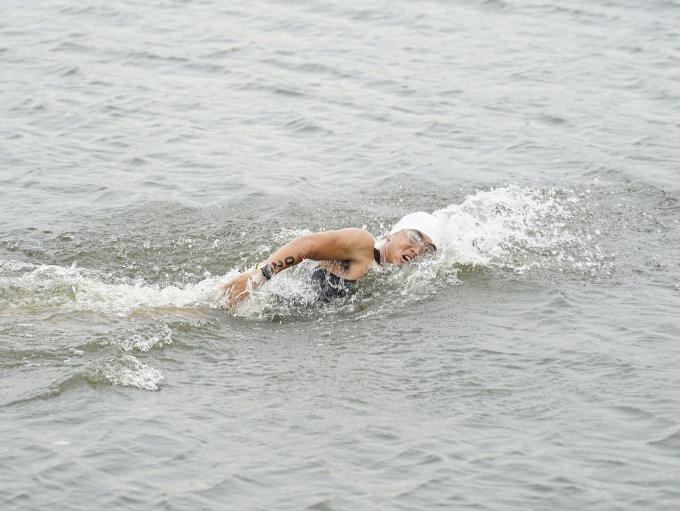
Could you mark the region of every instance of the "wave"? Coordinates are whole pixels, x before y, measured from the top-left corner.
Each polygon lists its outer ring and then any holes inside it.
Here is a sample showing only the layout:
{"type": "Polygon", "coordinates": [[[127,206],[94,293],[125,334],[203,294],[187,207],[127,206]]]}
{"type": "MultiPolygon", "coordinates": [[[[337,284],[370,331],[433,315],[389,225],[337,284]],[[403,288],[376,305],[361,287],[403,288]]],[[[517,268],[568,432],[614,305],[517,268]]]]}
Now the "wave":
{"type": "Polygon", "coordinates": [[[50,310],[57,309],[69,311],[91,311],[108,314],[125,315],[143,309],[178,308],[199,307],[213,302],[212,295],[219,279],[209,278],[195,284],[188,284],[184,287],[149,285],[141,280],[130,282],[108,282],[112,277],[103,273],[79,268],[72,266],[67,268],[54,265],[35,265],[11,261],[0,261],[0,309],[50,310]]]}

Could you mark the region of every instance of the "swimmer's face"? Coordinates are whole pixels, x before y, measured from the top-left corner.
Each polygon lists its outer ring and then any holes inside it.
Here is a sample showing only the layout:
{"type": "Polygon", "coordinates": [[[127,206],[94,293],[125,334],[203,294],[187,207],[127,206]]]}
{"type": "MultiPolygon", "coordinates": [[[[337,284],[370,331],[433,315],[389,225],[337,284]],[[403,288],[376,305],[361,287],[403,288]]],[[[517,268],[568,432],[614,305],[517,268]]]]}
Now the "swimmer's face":
{"type": "Polygon", "coordinates": [[[402,230],[387,237],[384,247],[385,260],[389,263],[394,264],[404,264],[412,261],[425,251],[432,251],[434,247],[432,240],[420,231],[412,231],[408,237],[406,230],[402,230]],[[420,236],[413,236],[414,232],[420,236]]]}

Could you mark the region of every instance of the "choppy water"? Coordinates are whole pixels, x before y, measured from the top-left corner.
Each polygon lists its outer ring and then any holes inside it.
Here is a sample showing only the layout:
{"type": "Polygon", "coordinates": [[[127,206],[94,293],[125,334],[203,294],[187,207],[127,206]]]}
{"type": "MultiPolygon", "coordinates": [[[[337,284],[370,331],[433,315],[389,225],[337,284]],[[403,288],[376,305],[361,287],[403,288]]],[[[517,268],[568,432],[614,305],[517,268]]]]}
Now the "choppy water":
{"type": "Polygon", "coordinates": [[[680,3],[673,1],[558,2],[553,0],[219,2],[166,0],[89,3],[53,0],[31,3],[6,0],[0,6],[0,499],[3,510],[67,509],[275,509],[288,510],[423,509],[676,509],[680,503],[680,229],[680,37],[680,3]],[[368,276],[349,297],[326,306],[311,302],[306,283],[308,265],[285,272],[234,313],[222,310],[212,291],[223,278],[243,270],[300,233],[349,226],[364,227],[381,239],[399,217],[418,208],[434,212],[446,223],[444,251],[405,268],[385,268],[368,276]]]}

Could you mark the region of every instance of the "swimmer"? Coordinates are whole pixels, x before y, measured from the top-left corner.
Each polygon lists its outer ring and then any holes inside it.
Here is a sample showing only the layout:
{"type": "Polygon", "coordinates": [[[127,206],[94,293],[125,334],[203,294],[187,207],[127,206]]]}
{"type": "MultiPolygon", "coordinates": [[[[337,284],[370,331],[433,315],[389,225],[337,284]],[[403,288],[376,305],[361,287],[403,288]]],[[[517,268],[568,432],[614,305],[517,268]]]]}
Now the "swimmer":
{"type": "Polygon", "coordinates": [[[321,298],[326,301],[336,297],[343,297],[357,280],[365,276],[373,265],[409,263],[423,253],[431,253],[441,246],[441,231],[439,219],[425,212],[417,212],[406,215],[394,226],[383,244],[377,249],[373,236],[363,229],[349,228],[334,231],[322,232],[297,237],[279,249],[262,262],[257,264],[253,269],[238,275],[219,287],[220,293],[228,306],[233,306],[247,298],[257,288],[271,279],[278,273],[307,259],[320,262],[312,272],[312,280],[318,287],[321,298]]]}

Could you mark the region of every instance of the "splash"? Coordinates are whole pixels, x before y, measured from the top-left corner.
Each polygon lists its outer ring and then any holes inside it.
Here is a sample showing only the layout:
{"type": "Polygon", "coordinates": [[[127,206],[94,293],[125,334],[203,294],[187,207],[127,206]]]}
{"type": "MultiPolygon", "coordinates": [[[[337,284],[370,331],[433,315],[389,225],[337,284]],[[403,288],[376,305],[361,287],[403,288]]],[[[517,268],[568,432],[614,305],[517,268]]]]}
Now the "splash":
{"type": "Polygon", "coordinates": [[[605,254],[596,241],[599,231],[592,229],[592,233],[582,225],[583,207],[579,205],[584,199],[585,194],[566,190],[540,190],[510,186],[486,191],[482,191],[470,196],[460,205],[451,205],[433,213],[444,222],[445,250],[443,256],[444,264],[506,269],[519,273],[542,269],[590,274],[601,270],[608,271],[612,258],[605,254]]]}
{"type": "Polygon", "coordinates": [[[73,311],[89,311],[119,315],[127,315],[136,311],[150,309],[199,307],[210,303],[218,278],[208,278],[196,284],[188,284],[182,288],[175,286],[160,287],[148,285],[141,281],[131,282],[107,282],[112,276],[101,273],[74,267],[67,268],[51,265],[36,266],[12,261],[0,261],[0,309],[26,309],[33,310],[58,309],[73,311]]]}
{"type": "MultiPolygon", "coordinates": [[[[528,273],[570,274],[583,278],[611,275],[615,256],[604,252],[601,233],[592,222],[595,215],[589,190],[539,189],[515,186],[507,186],[469,194],[462,203],[450,205],[433,213],[443,221],[443,249],[431,256],[425,256],[408,265],[387,265],[375,269],[362,279],[346,299],[316,307],[316,295],[305,278],[313,266],[304,264],[280,274],[276,279],[256,291],[251,298],[237,308],[234,314],[252,319],[273,320],[350,312],[365,309],[371,300],[378,300],[377,307],[388,304],[392,307],[428,298],[444,286],[461,285],[460,272],[472,268],[521,274],[528,273]]],[[[301,233],[284,231],[273,237],[282,244],[301,233]]]]}

